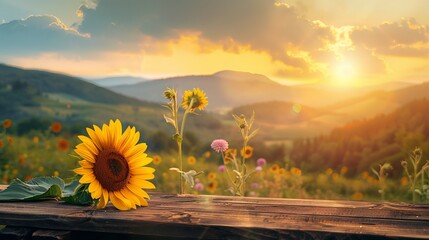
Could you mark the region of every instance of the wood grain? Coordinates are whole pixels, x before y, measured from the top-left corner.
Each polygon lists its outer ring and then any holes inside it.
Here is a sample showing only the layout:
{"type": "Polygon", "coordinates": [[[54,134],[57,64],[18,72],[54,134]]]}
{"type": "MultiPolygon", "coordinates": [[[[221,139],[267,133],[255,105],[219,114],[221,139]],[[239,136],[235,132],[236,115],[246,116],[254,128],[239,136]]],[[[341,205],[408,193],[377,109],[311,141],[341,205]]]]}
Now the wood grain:
{"type": "Polygon", "coordinates": [[[53,200],[37,202],[14,202],[0,203],[0,224],[26,227],[65,230],[118,233],[152,236],[177,237],[200,239],[299,239],[292,236],[303,236],[308,239],[315,239],[324,238],[330,234],[338,236],[367,236],[415,238],[429,239],[429,206],[400,203],[385,203],[321,200],[285,199],[240,197],[201,195],[177,195],[152,192],[149,207],[140,208],[129,211],[118,211],[111,204],[101,211],[88,207],[69,205],[53,200]]]}

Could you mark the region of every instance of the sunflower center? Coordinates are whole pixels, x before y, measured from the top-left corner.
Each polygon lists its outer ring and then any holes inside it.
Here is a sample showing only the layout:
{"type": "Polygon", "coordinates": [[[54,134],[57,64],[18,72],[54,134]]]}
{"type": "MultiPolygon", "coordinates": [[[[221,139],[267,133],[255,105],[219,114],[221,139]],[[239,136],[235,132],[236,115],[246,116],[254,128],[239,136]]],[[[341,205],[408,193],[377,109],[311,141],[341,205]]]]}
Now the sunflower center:
{"type": "Polygon", "coordinates": [[[114,149],[103,149],[96,157],[96,162],[94,168],[94,174],[102,186],[104,188],[109,191],[117,191],[123,189],[126,185],[130,176],[128,163],[124,156],[114,149]]]}

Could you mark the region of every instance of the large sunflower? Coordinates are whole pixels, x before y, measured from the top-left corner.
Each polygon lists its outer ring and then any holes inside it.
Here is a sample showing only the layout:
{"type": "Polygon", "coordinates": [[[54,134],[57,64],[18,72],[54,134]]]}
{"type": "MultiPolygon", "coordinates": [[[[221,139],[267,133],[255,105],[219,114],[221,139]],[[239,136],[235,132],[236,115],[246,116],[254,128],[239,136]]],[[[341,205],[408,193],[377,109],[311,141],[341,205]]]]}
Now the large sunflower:
{"type": "Polygon", "coordinates": [[[134,128],[129,127],[122,133],[122,125],[119,120],[113,121],[111,120],[109,125],[104,124],[101,129],[94,124],[94,129],[86,128],[89,137],[81,135],[77,137],[83,142],[76,146],[75,152],[84,159],[78,163],[82,166],[73,171],[82,176],[79,181],[82,184],[89,184],[89,191],[93,199],[98,199],[98,208],[104,208],[110,199],[113,205],[118,209],[123,210],[134,209],[138,206],[148,206],[146,199],[151,199],[144,189],[154,189],[155,187],[149,180],[154,178],[154,169],[150,167],[144,167],[153,160],[144,153],[147,147],[145,143],[138,144],[140,133],[134,128]]]}

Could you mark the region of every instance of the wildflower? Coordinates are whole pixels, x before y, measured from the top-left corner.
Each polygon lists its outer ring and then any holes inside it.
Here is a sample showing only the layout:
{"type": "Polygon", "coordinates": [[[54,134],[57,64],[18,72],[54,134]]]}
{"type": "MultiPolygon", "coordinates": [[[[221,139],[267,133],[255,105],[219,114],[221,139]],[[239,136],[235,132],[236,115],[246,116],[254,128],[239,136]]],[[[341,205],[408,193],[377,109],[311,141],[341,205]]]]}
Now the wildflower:
{"type": "Polygon", "coordinates": [[[8,136],[7,139],[7,140],[9,144],[10,145],[14,144],[12,143],[14,142],[12,137],[8,136]]]}
{"type": "Polygon", "coordinates": [[[224,165],[219,165],[218,168],[218,172],[221,172],[222,173],[226,171],[226,166],[224,165]]]}
{"type": "Polygon", "coordinates": [[[50,128],[53,133],[59,133],[62,129],[62,124],[58,122],[52,122],[50,128]]]}
{"type": "Polygon", "coordinates": [[[25,165],[26,160],[24,155],[20,155],[18,160],[19,160],[20,165],[23,166],[25,165]]]}
{"type": "Polygon", "coordinates": [[[2,140],[0,138],[0,147],[1,149],[4,145],[2,140]]]}
{"type": "Polygon", "coordinates": [[[302,173],[300,169],[295,167],[292,167],[290,171],[292,175],[299,176],[301,176],[302,173]]]}
{"type": "Polygon", "coordinates": [[[182,107],[187,111],[189,107],[189,111],[192,112],[196,109],[198,108],[200,111],[204,109],[208,104],[207,98],[205,93],[201,90],[198,88],[193,88],[193,90],[185,90],[182,103],[182,107]],[[192,102],[192,106],[190,106],[191,104],[192,102]]]}
{"type": "Polygon", "coordinates": [[[209,181],[213,181],[216,177],[216,174],[211,172],[211,173],[208,174],[208,179],[209,181]]]}
{"type": "Polygon", "coordinates": [[[39,166],[37,170],[40,172],[42,172],[46,169],[42,166],[39,166]]]}
{"type": "Polygon", "coordinates": [[[59,173],[56,169],[53,173],[54,176],[58,177],[59,175],[59,173]]]}
{"type": "Polygon", "coordinates": [[[155,187],[149,180],[154,178],[154,169],[150,167],[144,167],[153,160],[146,155],[147,144],[143,143],[137,144],[140,138],[140,134],[135,127],[129,127],[122,133],[122,123],[118,120],[114,121],[110,120],[109,125],[104,124],[101,129],[94,124],[94,129],[86,128],[89,137],[81,135],[77,137],[83,142],[76,146],[75,152],[84,159],[78,163],[82,166],[73,171],[82,176],[79,181],[82,184],[89,184],[89,191],[93,199],[98,199],[98,208],[104,208],[110,200],[117,209],[124,210],[134,209],[138,206],[147,206],[148,204],[146,199],[150,198],[144,189],[154,189],[155,187]]]}
{"type": "Polygon", "coordinates": [[[279,167],[277,164],[273,164],[271,167],[271,171],[276,172],[278,171],[279,167]]]}
{"type": "Polygon", "coordinates": [[[363,194],[360,192],[355,192],[352,197],[354,201],[355,200],[359,200],[358,201],[363,199],[363,194]]]}
{"type": "Polygon", "coordinates": [[[225,152],[228,148],[228,142],[226,140],[222,139],[217,139],[215,140],[211,143],[211,145],[212,149],[216,151],[217,152],[225,152]]]}
{"type": "Polygon", "coordinates": [[[259,158],[259,160],[258,158],[256,162],[258,166],[266,165],[267,162],[266,159],[262,158],[259,158]]]}
{"type": "Polygon", "coordinates": [[[260,185],[256,182],[253,182],[251,185],[252,190],[253,189],[257,189],[259,186],[260,185]]]}
{"type": "Polygon", "coordinates": [[[69,150],[70,146],[70,144],[67,140],[63,139],[60,139],[57,143],[57,147],[60,151],[64,151],[64,152],[68,150],[69,150]]]}
{"type": "Polygon", "coordinates": [[[209,151],[207,151],[204,153],[204,157],[207,159],[210,158],[211,154],[209,151]]]}
{"type": "Polygon", "coordinates": [[[39,137],[35,136],[34,138],[33,136],[33,143],[37,144],[38,142],[39,144],[39,137]]]}
{"type": "Polygon", "coordinates": [[[18,172],[18,169],[14,169],[12,172],[13,177],[14,176],[17,176],[18,172]]]}
{"type": "Polygon", "coordinates": [[[159,155],[155,155],[153,158],[153,161],[152,161],[154,165],[159,165],[161,162],[161,157],[159,155]]]}
{"type": "Polygon", "coordinates": [[[29,176],[29,175],[25,177],[25,181],[28,181],[32,179],[32,176],[29,176]]]}
{"type": "Polygon", "coordinates": [[[215,179],[214,181],[210,182],[207,187],[207,190],[212,193],[216,191],[218,184],[218,183],[215,179]]]}
{"type": "Polygon", "coordinates": [[[253,154],[253,148],[250,146],[246,146],[245,150],[242,149],[240,152],[242,156],[244,156],[245,159],[250,158],[253,154]]]}
{"type": "Polygon", "coordinates": [[[369,175],[368,171],[365,171],[361,174],[362,178],[366,179],[370,176],[369,175]]]}
{"type": "Polygon", "coordinates": [[[345,166],[343,166],[340,171],[341,175],[345,175],[348,171],[348,168],[345,166]]]}
{"type": "Polygon", "coordinates": [[[10,128],[12,124],[12,120],[10,119],[6,119],[3,123],[3,128],[6,129],[10,128]]]}
{"type": "Polygon", "coordinates": [[[337,173],[333,173],[332,176],[333,180],[338,180],[339,176],[339,174],[337,173]]]}
{"type": "Polygon", "coordinates": [[[195,190],[200,191],[200,192],[204,190],[204,185],[201,183],[196,183],[194,187],[195,190]]]}
{"type": "Polygon", "coordinates": [[[329,168],[325,171],[326,175],[330,176],[328,175],[332,175],[333,171],[333,169],[331,168],[329,168]]]}
{"type": "Polygon", "coordinates": [[[196,162],[196,158],[193,156],[189,156],[187,159],[188,164],[191,165],[195,165],[196,162]]]}
{"type": "Polygon", "coordinates": [[[280,168],[278,171],[278,174],[282,175],[285,174],[286,170],[284,168],[280,168]]]}
{"type": "Polygon", "coordinates": [[[261,166],[257,166],[255,169],[256,172],[261,172],[262,171],[262,167],[261,166]]]}
{"type": "Polygon", "coordinates": [[[403,186],[407,186],[409,184],[409,180],[407,176],[403,176],[400,181],[400,185],[403,186]]]}

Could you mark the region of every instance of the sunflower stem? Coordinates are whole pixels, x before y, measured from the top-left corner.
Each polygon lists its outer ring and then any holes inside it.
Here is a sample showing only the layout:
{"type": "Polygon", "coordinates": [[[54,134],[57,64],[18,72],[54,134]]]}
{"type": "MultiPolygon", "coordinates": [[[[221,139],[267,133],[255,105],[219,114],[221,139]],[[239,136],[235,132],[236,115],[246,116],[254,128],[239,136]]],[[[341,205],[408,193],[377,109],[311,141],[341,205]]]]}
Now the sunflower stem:
{"type": "MultiPolygon", "coordinates": [[[[183,162],[182,145],[184,134],[184,129],[187,116],[192,108],[193,102],[194,104],[194,99],[191,99],[189,106],[185,111],[183,117],[181,124],[181,127],[179,133],[178,145],[180,167],[180,171],[183,171],[183,162]]],[[[183,181],[182,176],[180,176],[180,194],[184,194],[184,192],[183,181]]]]}

